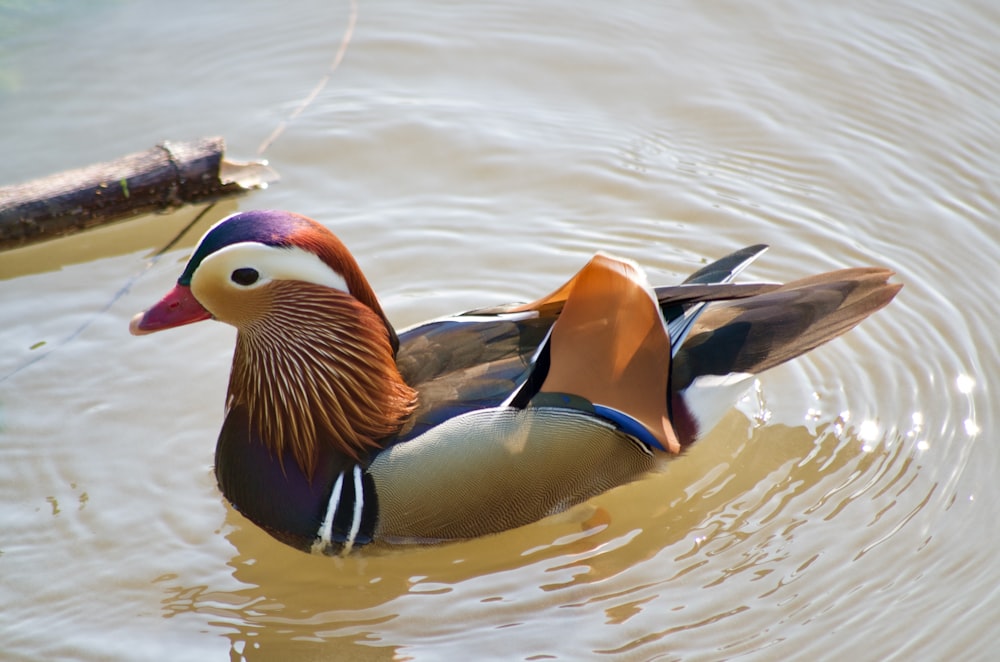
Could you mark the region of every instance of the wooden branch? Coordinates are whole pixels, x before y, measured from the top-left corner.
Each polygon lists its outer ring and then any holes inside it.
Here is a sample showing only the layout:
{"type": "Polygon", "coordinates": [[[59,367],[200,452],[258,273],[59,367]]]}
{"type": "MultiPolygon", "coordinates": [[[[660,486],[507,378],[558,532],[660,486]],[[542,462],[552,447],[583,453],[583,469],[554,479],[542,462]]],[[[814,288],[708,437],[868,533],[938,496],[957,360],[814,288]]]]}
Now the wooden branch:
{"type": "Polygon", "coordinates": [[[232,163],[223,159],[224,140],[216,137],[192,142],[164,142],[149,150],[125,156],[113,161],[64,172],[22,184],[0,187],[0,250],[64,235],[144,213],[170,210],[187,204],[207,201],[261,187],[277,179],[277,174],[264,163],[232,163]]]}

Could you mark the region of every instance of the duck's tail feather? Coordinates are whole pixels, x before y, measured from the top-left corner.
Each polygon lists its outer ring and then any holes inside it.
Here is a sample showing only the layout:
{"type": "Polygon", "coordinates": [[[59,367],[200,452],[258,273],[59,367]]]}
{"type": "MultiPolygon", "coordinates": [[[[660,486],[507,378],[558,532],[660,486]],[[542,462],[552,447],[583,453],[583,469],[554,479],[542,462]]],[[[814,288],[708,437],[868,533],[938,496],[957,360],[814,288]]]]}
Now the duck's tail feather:
{"type": "Polygon", "coordinates": [[[692,327],[685,343],[676,351],[672,377],[674,392],[685,390],[697,377],[709,375],[756,374],[790,360],[846,332],[891,301],[902,286],[886,282],[893,272],[880,268],[854,268],[825,273],[790,282],[770,292],[749,298],[723,302],[708,308],[692,327]]]}
{"type": "Polygon", "coordinates": [[[877,268],[857,268],[825,273],[785,284],[774,290],[751,298],[721,302],[708,307],[692,327],[686,340],[675,354],[671,372],[670,397],[674,428],[681,446],[686,447],[708,432],[749,386],[754,375],[792,359],[846,332],[891,301],[902,286],[886,282],[893,272],[877,268]]]}

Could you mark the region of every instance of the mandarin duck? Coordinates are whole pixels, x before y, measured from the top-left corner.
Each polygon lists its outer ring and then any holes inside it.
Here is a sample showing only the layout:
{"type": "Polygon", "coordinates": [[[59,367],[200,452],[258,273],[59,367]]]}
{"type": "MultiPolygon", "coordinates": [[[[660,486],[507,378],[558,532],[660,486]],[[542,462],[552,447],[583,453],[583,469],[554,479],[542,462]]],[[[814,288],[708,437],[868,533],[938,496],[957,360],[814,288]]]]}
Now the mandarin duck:
{"type": "Polygon", "coordinates": [[[436,542],[481,536],[528,524],[649,473],[705,434],[751,385],[753,375],[791,359],[843,333],[888,303],[902,286],[886,282],[893,272],[878,268],[844,269],[783,284],[733,283],[735,276],[767,247],[754,245],[707,265],[677,286],[652,288],[634,262],[599,253],[559,289],[531,303],[483,308],[420,324],[397,334],[353,256],[330,230],[309,218],[285,211],[247,211],[220,220],[201,239],[173,289],[152,308],[134,317],[129,327],[136,336],[211,318],[237,327],[224,419],[215,454],[215,471],[221,491],[236,510],[282,542],[313,553],[344,554],[371,543],[436,542]]]}

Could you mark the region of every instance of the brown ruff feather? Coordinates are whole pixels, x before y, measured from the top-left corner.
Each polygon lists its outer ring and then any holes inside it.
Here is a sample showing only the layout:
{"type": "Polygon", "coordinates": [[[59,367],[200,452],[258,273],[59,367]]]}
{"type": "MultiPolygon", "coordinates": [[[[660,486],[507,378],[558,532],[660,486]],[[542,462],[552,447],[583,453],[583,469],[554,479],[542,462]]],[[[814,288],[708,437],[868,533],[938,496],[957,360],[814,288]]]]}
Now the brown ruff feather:
{"type": "Polygon", "coordinates": [[[399,375],[383,318],[348,294],[307,282],[273,282],[254,304],[268,309],[266,315],[248,314],[252,322],[239,326],[229,385],[228,407],[244,403],[264,443],[279,456],[288,449],[305,473],[312,476],[320,444],[330,444],[339,452],[357,460],[368,450],[378,446],[378,440],[396,431],[415,406],[416,394],[399,375]]]}

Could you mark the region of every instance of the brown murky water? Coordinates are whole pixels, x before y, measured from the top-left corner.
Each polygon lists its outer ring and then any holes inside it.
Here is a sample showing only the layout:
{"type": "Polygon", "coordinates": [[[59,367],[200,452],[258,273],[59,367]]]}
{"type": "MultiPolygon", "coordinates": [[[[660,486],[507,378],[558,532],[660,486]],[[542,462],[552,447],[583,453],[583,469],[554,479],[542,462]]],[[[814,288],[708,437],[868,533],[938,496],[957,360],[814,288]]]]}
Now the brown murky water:
{"type": "MultiPolygon", "coordinates": [[[[362,2],[351,49],[328,85],[265,154],[284,179],[270,189],[215,208],[185,242],[147,269],[150,260],[199,210],[145,219],[0,256],[0,659],[509,659],[990,659],[1000,607],[997,387],[998,159],[1000,152],[1000,12],[989,2],[577,3],[554,0],[489,6],[443,2],[362,2]],[[286,207],[325,221],[350,245],[400,327],[444,313],[546,293],[600,248],[639,260],[655,282],[674,282],[709,258],[757,241],[773,244],[748,277],[781,280],[846,265],[887,264],[907,286],[894,304],[845,338],[766,375],[708,439],[662,474],[614,491],[562,516],[488,539],[343,559],[315,558],[284,548],[227,508],[210,472],[234,333],[209,323],[137,340],[127,335],[127,319],[167,291],[202,229],[235,208],[286,207]],[[608,525],[582,526],[596,512],[608,525]]],[[[222,134],[233,157],[247,157],[324,74],[348,19],[346,2],[0,2],[0,183],[9,183],[147,148],[158,141],[222,134]]]]}

